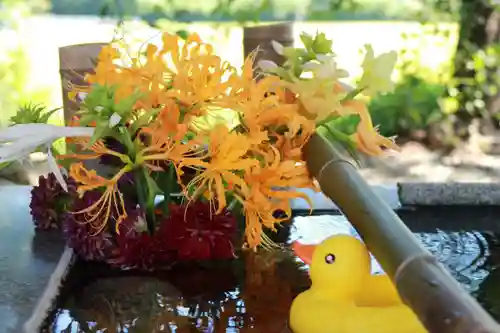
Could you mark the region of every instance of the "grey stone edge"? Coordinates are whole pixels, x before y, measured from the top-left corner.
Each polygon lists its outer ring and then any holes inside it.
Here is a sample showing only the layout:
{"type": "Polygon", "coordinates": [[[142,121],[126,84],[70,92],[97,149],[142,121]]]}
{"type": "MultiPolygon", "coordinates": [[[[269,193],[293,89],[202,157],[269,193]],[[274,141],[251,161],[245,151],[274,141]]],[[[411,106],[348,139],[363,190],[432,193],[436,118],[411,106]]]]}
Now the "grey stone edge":
{"type": "MultiPolygon", "coordinates": [[[[451,182],[443,183],[404,182],[394,184],[372,185],[372,190],[385,202],[393,209],[397,209],[403,206],[441,206],[445,205],[486,206],[491,206],[500,205],[500,183],[465,183],[451,182]]],[[[303,190],[312,200],[314,210],[338,210],[337,206],[322,193],[316,193],[310,190],[303,190]]],[[[297,199],[292,201],[292,209],[297,210],[308,210],[309,207],[306,201],[302,199],[297,199]]]]}
{"type": "Polygon", "coordinates": [[[51,276],[45,290],[39,300],[33,311],[31,316],[23,325],[23,333],[39,333],[42,327],[41,327],[49,313],[53,308],[56,297],[59,295],[59,290],[66,276],[76,260],[76,256],[71,248],[66,247],[60,258],[58,263],[51,276]]]}
{"type": "MultiPolygon", "coordinates": [[[[425,205],[429,206],[446,205],[500,205],[500,184],[484,183],[400,183],[396,184],[373,185],[372,190],[393,209],[397,209],[405,205],[425,205]]],[[[30,318],[24,325],[24,333],[39,333],[40,327],[53,306],[53,302],[58,295],[60,286],[65,277],[75,260],[75,255],[71,249],[66,248],[62,255],[58,264],[52,275],[44,292],[30,318]]],[[[300,190],[310,197],[313,203],[313,210],[338,211],[338,207],[323,194],[308,190],[300,190]]],[[[306,201],[302,199],[294,199],[292,203],[292,210],[309,210],[310,208],[306,201]]]]}

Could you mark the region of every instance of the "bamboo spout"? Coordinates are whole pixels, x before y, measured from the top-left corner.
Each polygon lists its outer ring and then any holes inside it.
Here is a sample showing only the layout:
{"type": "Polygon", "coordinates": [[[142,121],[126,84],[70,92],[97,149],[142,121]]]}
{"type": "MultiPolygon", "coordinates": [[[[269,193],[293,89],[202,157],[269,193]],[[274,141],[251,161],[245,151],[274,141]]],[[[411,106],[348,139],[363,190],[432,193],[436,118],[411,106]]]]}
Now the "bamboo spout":
{"type": "Polygon", "coordinates": [[[385,202],[375,194],[353,166],[343,156],[340,148],[331,144],[318,135],[314,135],[303,149],[304,156],[310,172],[318,181],[323,192],[338,205],[357,230],[371,251],[394,282],[402,298],[412,309],[431,333],[500,333],[500,327],[482,307],[468,294],[439,262],[423,247],[406,226],[385,202]]]}

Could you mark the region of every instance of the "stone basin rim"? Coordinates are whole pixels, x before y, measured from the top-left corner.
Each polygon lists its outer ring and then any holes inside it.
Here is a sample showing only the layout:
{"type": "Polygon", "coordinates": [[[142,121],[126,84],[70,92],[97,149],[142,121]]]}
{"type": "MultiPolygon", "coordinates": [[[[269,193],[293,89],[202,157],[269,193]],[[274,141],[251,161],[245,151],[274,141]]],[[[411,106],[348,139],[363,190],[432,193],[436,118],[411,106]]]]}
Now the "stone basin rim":
{"type": "MultiPolygon", "coordinates": [[[[398,209],[405,206],[495,206],[500,205],[500,184],[492,183],[470,182],[400,182],[397,183],[372,184],[371,187],[392,209],[398,209]]],[[[316,193],[311,190],[305,189],[301,192],[307,193],[312,198],[314,210],[340,210],[335,204],[322,193],[316,193]]],[[[292,209],[297,210],[310,210],[308,205],[303,199],[297,199],[292,201],[292,209]]]]}

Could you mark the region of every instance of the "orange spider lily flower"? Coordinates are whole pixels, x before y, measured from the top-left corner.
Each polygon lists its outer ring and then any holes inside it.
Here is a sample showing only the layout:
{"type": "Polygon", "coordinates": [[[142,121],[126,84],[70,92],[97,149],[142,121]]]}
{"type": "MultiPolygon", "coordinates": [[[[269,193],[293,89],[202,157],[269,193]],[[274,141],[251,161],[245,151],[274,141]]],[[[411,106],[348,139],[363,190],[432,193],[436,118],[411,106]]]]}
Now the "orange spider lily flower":
{"type": "Polygon", "coordinates": [[[96,230],[96,234],[100,233],[106,226],[111,215],[116,218],[116,232],[119,233],[119,225],[123,220],[127,218],[127,214],[123,197],[117,188],[117,182],[123,175],[133,168],[129,165],[125,166],[114,176],[110,180],[98,175],[95,170],[87,170],[81,162],[71,164],[69,175],[78,182],[78,194],[81,196],[88,191],[100,188],[106,188],[100,199],[88,207],[79,211],[73,212],[73,214],[85,214],[87,218],[87,223],[90,223],[96,230]]]}
{"type": "MultiPolygon", "coordinates": [[[[120,58],[119,51],[110,44],[102,47],[98,56],[96,68],[94,73],[89,73],[82,78],[90,84],[113,85],[121,83],[119,70],[114,61],[120,58]]],[[[83,86],[74,84],[70,82],[69,87],[68,99],[75,101],[78,93],[80,92],[87,93],[92,90],[91,86],[83,85],[83,86]]]]}
{"type": "MultiPolygon", "coordinates": [[[[110,155],[114,156],[118,158],[125,164],[131,165],[133,164],[131,160],[127,155],[119,153],[106,147],[102,140],[98,140],[83,153],[77,153],[63,154],[58,156],[58,159],[71,159],[88,160],[95,159],[103,155],[110,155]]],[[[90,138],[73,138],[73,143],[83,148],[87,146],[90,138]]]]}
{"type": "Polygon", "coordinates": [[[196,196],[203,192],[208,191],[211,203],[215,205],[214,201],[217,201],[216,210],[216,214],[220,214],[226,206],[226,189],[223,182],[231,183],[233,187],[237,187],[244,192],[248,192],[248,185],[236,172],[246,173],[253,167],[258,165],[258,160],[250,158],[247,155],[252,145],[247,136],[235,132],[231,132],[224,126],[219,126],[210,133],[210,143],[208,154],[207,152],[208,161],[201,158],[183,158],[178,167],[187,167],[200,170],[200,173],[191,180],[186,187],[188,188],[195,187],[194,195],[185,194],[192,200],[196,199],[196,196]]]}
{"type": "MultiPolygon", "coordinates": [[[[262,78],[258,81],[255,80],[254,75],[254,65],[257,52],[256,50],[247,56],[241,69],[241,74],[236,73],[236,72],[231,75],[228,80],[230,84],[231,88],[230,92],[231,96],[236,96],[240,97],[244,99],[248,98],[254,94],[256,85],[258,85],[263,80],[265,80],[265,83],[260,85],[260,87],[268,85],[268,82],[279,82],[282,80],[278,77],[274,76],[266,76],[262,78]]],[[[262,98],[265,95],[261,95],[262,98]]]]}
{"type": "Polygon", "coordinates": [[[399,148],[391,139],[381,136],[374,127],[368,110],[365,104],[359,101],[353,100],[343,102],[343,107],[347,114],[357,114],[361,118],[356,131],[351,137],[357,145],[358,149],[367,154],[372,155],[379,155],[383,153],[382,147],[390,149],[399,150],[399,148]]]}
{"type": "Polygon", "coordinates": [[[287,160],[282,161],[280,158],[280,152],[275,148],[271,146],[272,154],[268,154],[267,157],[274,156],[273,158],[267,159],[264,167],[260,165],[252,167],[249,171],[245,173],[244,179],[248,187],[237,190],[235,196],[236,198],[243,206],[246,218],[246,240],[249,247],[254,249],[262,242],[262,225],[274,231],[276,224],[288,220],[291,213],[291,199],[301,198],[307,201],[312,208],[312,203],[309,197],[304,193],[293,189],[302,188],[315,188],[309,176],[305,165],[296,163],[295,161],[287,160]],[[284,212],[285,216],[280,218],[275,217],[274,214],[277,210],[284,212]]]}
{"type": "MultiPolygon", "coordinates": [[[[190,58],[178,58],[176,62],[176,71],[171,84],[171,88],[165,94],[169,97],[174,98],[185,104],[193,106],[190,111],[194,115],[200,116],[204,114],[205,105],[227,105],[226,99],[229,99],[227,93],[231,85],[224,79],[234,70],[228,63],[223,61],[217,56],[210,54],[199,54],[193,51],[190,58]]],[[[201,48],[201,44],[192,49],[197,50],[201,48]]]]}
{"type": "MultiPolygon", "coordinates": [[[[201,150],[196,140],[190,140],[187,142],[183,142],[188,130],[188,125],[180,121],[181,113],[177,104],[173,100],[169,100],[159,114],[155,121],[148,127],[141,128],[141,134],[147,135],[149,140],[148,145],[139,151],[136,157],[136,163],[145,165],[152,170],[159,170],[157,165],[153,164],[162,161],[171,161],[176,169],[179,178],[182,174],[181,170],[177,167],[178,163],[187,157],[197,157],[201,155],[201,150]]],[[[184,118],[185,121],[189,118],[184,118]]]]}
{"type": "MultiPolygon", "coordinates": [[[[78,116],[73,116],[69,121],[67,126],[72,127],[79,127],[81,126],[80,121],[78,116]]],[[[66,144],[73,144],[77,142],[78,140],[77,138],[71,137],[66,137],[65,140],[66,144]]],[[[96,125],[96,123],[95,122],[91,122],[89,125],[89,127],[95,127],[96,125]]]]}
{"type": "Polygon", "coordinates": [[[120,55],[118,50],[111,44],[103,46],[98,56],[97,63],[94,74],[87,74],[86,81],[91,84],[108,85],[112,85],[120,83],[120,73],[115,62],[116,60],[120,59],[120,55]]]}

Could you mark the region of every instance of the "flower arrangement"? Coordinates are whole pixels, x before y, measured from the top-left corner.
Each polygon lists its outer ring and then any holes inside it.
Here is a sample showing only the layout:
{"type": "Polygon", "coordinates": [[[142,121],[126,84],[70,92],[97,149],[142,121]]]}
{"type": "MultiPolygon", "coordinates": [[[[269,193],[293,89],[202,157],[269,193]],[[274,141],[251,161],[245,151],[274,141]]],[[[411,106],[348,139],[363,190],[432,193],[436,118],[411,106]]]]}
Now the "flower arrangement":
{"type": "Polygon", "coordinates": [[[103,261],[124,267],[157,268],[181,260],[211,260],[233,258],[236,244],[252,249],[271,244],[263,232],[289,220],[292,198],[310,199],[299,189],[318,189],[309,175],[301,154],[302,148],[314,132],[353,151],[359,150],[372,155],[381,154],[384,148],[397,149],[393,141],[378,134],[371,121],[363,96],[391,90],[390,76],[397,56],[393,51],[376,57],[371,47],[367,45],[362,76],[352,90],[340,82],[349,75],[337,66],[331,43],[322,32],[315,35],[301,34],[303,48],[284,47],[273,41],[274,49],[287,59],[282,66],[264,60],[254,64],[256,50],[238,70],[215,54],[212,46],[193,34],[184,38],[164,32],[161,47],[148,43],[144,52],[123,62],[128,56],[119,45],[113,43],[103,48],[98,58],[95,73],[86,76],[89,87],[72,86],[71,99],[81,99],[80,110],[68,126],[37,124],[15,125],[0,131],[0,162],[17,160],[39,147],[47,147],[52,172],[33,188],[31,210],[38,229],[60,227],[70,247],[85,259],[103,261]],[[52,141],[66,137],[67,153],[55,157],[51,152],[52,141]],[[261,71],[258,80],[253,77],[257,64],[261,71]]]}

